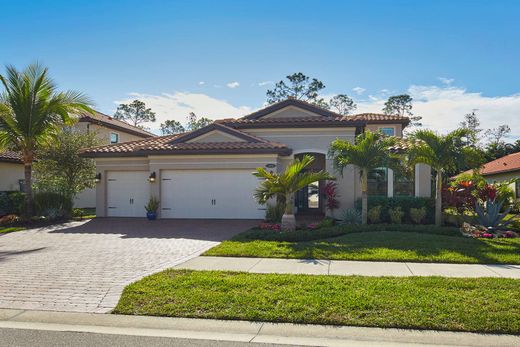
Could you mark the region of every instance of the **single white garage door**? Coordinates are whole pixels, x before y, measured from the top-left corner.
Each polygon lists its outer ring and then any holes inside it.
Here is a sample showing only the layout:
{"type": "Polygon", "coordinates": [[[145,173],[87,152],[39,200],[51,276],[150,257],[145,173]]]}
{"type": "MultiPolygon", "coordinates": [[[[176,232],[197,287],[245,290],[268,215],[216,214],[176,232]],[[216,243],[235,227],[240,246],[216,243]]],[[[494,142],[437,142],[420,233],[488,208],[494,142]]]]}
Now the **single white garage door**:
{"type": "Polygon", "coordinates": [[[257,203],[252,195],[259,183],[259,179],[252,175],[253,170],[165,170],[161,172],[161,218],[168,218],[245,219],[262,219],[265,215],[265,208],[257,203]]]}
{"type": "Polygon", "coordinates": [[[148,180],[149,173],[145,171],[109,171],[107,174],[107,216],[120,217],[146,217],[146,211],[144,206],[147,204],[150,197],[150,184],[148,180]]]}

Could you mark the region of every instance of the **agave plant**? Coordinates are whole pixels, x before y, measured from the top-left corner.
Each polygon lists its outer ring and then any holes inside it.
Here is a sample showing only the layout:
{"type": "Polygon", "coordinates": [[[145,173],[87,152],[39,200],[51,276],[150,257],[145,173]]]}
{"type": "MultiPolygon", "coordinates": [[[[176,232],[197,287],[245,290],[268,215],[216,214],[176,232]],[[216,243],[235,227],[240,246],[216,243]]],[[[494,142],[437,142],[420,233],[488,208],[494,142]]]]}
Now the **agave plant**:
{"type": "Polygon", "coordinates": [[[511,223],[511,219],[506,221],[504,219],[510,211],[510,207],[506,208],[505,212],[500,212],[502,208],[503,201],[492,200],[488,198],[484,206],[478,203],[477,202],[475,210],[477,214],[477,220],[479,224],[485,227],[490,231],[493,232],[502,228],[506,226],[511,223]]]}

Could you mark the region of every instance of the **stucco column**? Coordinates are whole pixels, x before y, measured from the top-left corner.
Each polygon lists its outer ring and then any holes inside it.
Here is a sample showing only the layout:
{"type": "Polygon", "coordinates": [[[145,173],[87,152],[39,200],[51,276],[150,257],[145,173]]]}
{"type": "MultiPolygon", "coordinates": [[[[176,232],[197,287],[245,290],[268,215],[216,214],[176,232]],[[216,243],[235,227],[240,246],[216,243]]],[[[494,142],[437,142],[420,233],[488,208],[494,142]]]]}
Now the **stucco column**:
{"type": "Polygon", "coordinates": [[[389,197],[393,197],[394,195],[394,173],[392,169],[388,168],[387,171],[387,196],[389,197]]]}
{"type": "MultiPolygon", "coordinates": [[[[150,186],[150,197],[156,197],[160,202],[162,198],[161,195],[161,186],[162,182],[161,175],[161,170],[159,169],[159,165],[150,164],[149,169],[149,174],[152,174],[154,171],[156,175],[156,179],[154,183],[148,182],[150,186]]],[[[158,215],[159,218],[161,218],[161,204],[159,204],[158,215]]]]}
{"type": "Polygon", "coordinates": [[[415,169],[415,197],[431,197],[432,193],[431,190],[431,167],[426,164],[416,164],[415,169]]]}
{"type": "Polygon", "coordinates": [[[96,183],[96,217],[107,217],[106,205],[107,199],[106,201],[107,196],[106,192],[107,180],[107,171],[102,169],[96,168],[96,174],[101,173],[101,181],[96,183]]]}

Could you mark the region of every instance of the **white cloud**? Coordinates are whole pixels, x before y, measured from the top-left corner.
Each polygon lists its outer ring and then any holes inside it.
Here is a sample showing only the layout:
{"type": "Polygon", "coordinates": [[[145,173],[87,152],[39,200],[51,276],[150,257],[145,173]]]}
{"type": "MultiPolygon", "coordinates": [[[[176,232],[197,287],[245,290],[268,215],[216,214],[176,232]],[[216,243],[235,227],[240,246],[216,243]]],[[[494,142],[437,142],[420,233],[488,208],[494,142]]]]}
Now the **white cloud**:
{"type": "Polygon", "coordinates": [[[201,81],[197,83],[200,85],[204,85],[207,83],[205,81],[201,81]]]}
{"type": "Polygon", "coordinates": [[[271,81],[261,81],[263,82],[259,82],[258,85],[258,86],[262,86],[271,85],[275,83],[271,81]]]}
{"type": "Polygon", "coordinates": [[[358,86],[359,87],[356,87],[352,89],[356,94],[361,95],[366,91],[366,89],[358,86]]]}
{"type": "Polygon", "coordinates": [[[439,77],[438,76],[438,80],[442,82],[440,83],[446,84],[444,85],[450,86],[454,81],[454,79],[453,78],[439,77]]]}
{"type": "Polygon", "coordinates": [[[236,88],[240,86],[240,83],[236,81],[232,81],[234,82],[230,82],[226,84],[227,87],[232,89],[236,88]]]}
{"type": "Polygon", "coordinates": [[[163,93],[159,95],[155,95],[139,93],[129,93],[129,98],[113,102],[118,105],[122,103],[128,103],[133,100],[138,99],[142,101],[156,113],[156,122],[144,125],[153,129],[158,129],[160,124],[166,120],[176,120],[185,123],[188,112],[193,112],[200,117],[206,117],[212,119],[218,119],[235,117],[239,117],[252,112],[252,108],[245,106],[235,106],[224,100],[214,98],[205,94],[200,93],[178,92],[174,92],[173,94],[163,93]]]}
{"type": "MultiPolygon", "coordinates": [[[[414,114],[422,116],[423,127],[431,128],[442,133],[456,129],[463,119],[464,115],[476,109],[483,128],[492,128],[502,124],[507,124],[512,128],[511,138],[520,138],[520,94],[492,97],[485,96],[478,92],[470,92],[460,87],[446,86],[429,86],[411,85],[407,92],[414,99],[413,106],[414,114]]],[[[386,99],[370,95],[369,100],[358,102],[358,112],[381,112],[386,99]]]]}

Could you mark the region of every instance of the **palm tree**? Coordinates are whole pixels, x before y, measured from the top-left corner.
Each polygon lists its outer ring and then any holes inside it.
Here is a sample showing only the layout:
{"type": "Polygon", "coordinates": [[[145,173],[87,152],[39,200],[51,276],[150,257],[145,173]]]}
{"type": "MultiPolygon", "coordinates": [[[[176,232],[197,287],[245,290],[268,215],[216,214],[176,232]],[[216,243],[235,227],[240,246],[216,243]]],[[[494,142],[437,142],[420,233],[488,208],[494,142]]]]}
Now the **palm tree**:
{"type": "Polygon", "coordinates": [[[24,166],[25,179],[26,209],[25,213],[29,218],[33,213],[33,195],[31,182],[32,176],[32,164],[34,160],[36,150],[42,145],[52,140],[63,125],[71,124],[73,120],[72,115],[82,112],[92,113],[94,111],[88,106],[90,102],[88,98],[81,93],[73,91],[58,92],[56,84],[48,75],[48,69],[36,63],[30,65],[22,71],[18,71],[14,66],[6,66],[6,75],[0,75],[0,80],[6,90],[0,95],[0,148],[15,150],[21,153],[24,166]]]}
{"type": "Polygon", "coordinates": [[[334,166],[338,171],[342,172],[347,165],[354,165],[360,170],[360,174],[362,197],[362,223],[367,224],[368,192],[368,175],[369,171],[382,167],[394,166],[393,162],[396,156],[390,153],[389,149],[395,142],[395,138],[386,136],[381,133],[367,130],[356,137],[355,144],[345,140],[337,139],[332,142],[329,152],[329,156],[333,158],[334,166]]]}
{"type": "Polygon", "coordinates": [[[283,173],[275,173],[269,172],[263,168],[258,168],[254,175],[264,180],[256,190],[254,195],[259,203],[264,204],[271,198],[281,196],[281,201],[285,202],[285,210],[282,219],[282,230],[295,230],[296,222],[293,210],[294,204],[294,193],[314,182],[325,180],[333,180],[334,178],[325,171],[313,172],[302,172],[307,167],[314,161],[314,157],[306,154],[301,160],[295,159],[286,169],[283,173]]]}
{"type": "Polygon", "coordinates": [[[410,135],[413,144],[408,151],[408,157],[411,165],[422,163],[430,165],[436,172],[435,197],[435,224],[439,227],[442,223],[442,190],[443,178],[446,173],[456,173],[461,165],[477,166],[480,159],[480,154],[477,149],[469,145],[467,138],[471,135],[468,129],[459,129],[451,132],[445,135],[440,135],[432,130],[424,129],[418,130],[410,135]]]}

